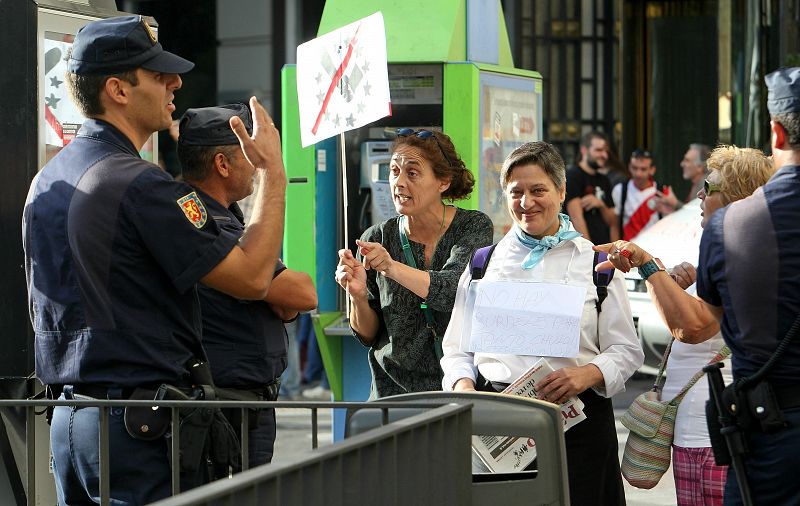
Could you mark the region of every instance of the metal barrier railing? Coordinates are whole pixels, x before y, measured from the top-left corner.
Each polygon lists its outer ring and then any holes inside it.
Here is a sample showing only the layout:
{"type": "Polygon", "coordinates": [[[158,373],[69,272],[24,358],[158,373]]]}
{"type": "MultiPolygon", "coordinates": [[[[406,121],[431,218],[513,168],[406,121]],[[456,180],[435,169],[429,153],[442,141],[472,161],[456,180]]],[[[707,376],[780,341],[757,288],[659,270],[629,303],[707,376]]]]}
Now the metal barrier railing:
{"type": "MultiPolygon", "coordinates": [[[[28,506],[36,506],[36,474],[35,455],[36,423],[37,409],[59,406],[76,407],[99,407],[99,497],[101,506],[110,505],[109,438],[109,410],[116,407],[155,407],[171,409],[172,427],[179,427],[179,410],[185,408],[236,408],[242,410],[241,423],[242,471],[247,471],[249,466],[249,452],[248,447],[249,419],[245,411],[252,408],[302,408],[310,410],[311,420],[311,449],[318,449],[319,410],[332,408],[353,409],[366,408],[382,410],[381,420],[388,421],[388,409],[402,405],[391,403],[327,402],[261,401],[241,401],[151,400],[107,400],[95,399],[53,400],[17,400],[1,399],[0,408],[24,408],[26,413],[26,461],[27,474],[25,478],[28,506]]],[[[180,494],[180,431],[173,430],[171,434],[171,457],[172,491],[173,495],[180,494]]],[[[431,404],[421,405],[414,406],[431,410],[431,404]]],[[[401,407],[410,407],[405,402],[401,407]]]]}
{"type": "Polygon", "coordinates": [[[471,479],[469,459],[471,430],[471,406],[452,404],[438,407],[427,406],[424,412],[298,457],[294,462],[261,466],[228,479],[211,483],[154,504],[158,506],[183,506],[228,505],[247,506],[278,505],[287,506],[317,504],[329,506],[344,506],[366,504],[379,504],[383,506],[418,505],[467,504],[471,502],[471,479]]]}

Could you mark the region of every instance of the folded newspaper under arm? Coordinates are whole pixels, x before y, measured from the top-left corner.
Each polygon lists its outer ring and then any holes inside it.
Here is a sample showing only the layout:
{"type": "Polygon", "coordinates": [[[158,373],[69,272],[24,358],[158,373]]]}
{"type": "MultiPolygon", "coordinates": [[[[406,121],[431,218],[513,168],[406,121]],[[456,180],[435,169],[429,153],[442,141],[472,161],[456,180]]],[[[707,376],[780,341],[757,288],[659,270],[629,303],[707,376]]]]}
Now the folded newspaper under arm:
{"type": "MultiPolygon", "coordinates": [[[[535,444],[532,438],[505,436],[479,435],[472,438],[473,452],[490,472],[500,473],[522,471],[536,458],[535,444]]],[[[501,393],[533,398],[537,395],[536,384],[554,370],[545,359],[540,359],[501,393]]],[[[560,405],[564,423],[564,431],[586,419],[583,402],[578,397],[572,397],[560,405]]]]}

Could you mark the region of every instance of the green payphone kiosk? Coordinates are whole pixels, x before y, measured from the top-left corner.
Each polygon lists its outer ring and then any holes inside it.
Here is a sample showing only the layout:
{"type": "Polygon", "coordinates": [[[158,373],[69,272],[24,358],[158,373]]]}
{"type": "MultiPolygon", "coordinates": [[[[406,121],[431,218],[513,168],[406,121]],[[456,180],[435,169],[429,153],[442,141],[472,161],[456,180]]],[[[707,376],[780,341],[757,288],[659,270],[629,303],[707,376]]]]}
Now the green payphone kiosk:
{"type": "MultiPolygon", "coordinates": [[[[396,129],[404,127],[443,129],[452,139],[467,167],[473,170],[477,183],[471,198],[455,203],[461,207],[483,210],[495,223],[495,240],[499,240],[510,225],[499,184],[499,173],[504,158],[521,143],[542,139],[541,77],[538,73],[514,68],[499,0],[388,1],[327,0],[318,34],[323,34],[381,10],[385,22],[392,115],[367,126],[345,133],[349,210],[342,212],[341,158],[335,138],[301,149],[295,66],[286,66],[282,73],[283,147],[288,179],[284,260],[294,269],[307,271],[316,282],[320,313],[314,316],[315,329],[334,400],[366,400],[371,385],[366,349],[353,338],[343,314],[343,294],[333,279],[338,249],[343,248],[343,222],[348,221],[350,249],[365,228],[394,213],[388,188],[389,145],[396,129]]],[[[334,440],[343,438],[344,413],[334,413],[334,440]]]]}

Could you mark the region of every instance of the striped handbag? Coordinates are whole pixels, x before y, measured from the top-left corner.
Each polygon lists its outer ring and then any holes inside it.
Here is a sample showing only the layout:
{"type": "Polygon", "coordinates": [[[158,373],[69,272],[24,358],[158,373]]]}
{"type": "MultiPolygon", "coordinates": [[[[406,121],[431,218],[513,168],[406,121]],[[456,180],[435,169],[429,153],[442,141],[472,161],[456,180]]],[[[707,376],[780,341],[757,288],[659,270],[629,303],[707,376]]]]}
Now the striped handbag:
{"type": "MultiPolygon", "coordinates": [[[[663,357],[656,380],[652,390],[639,395],[621,418],[621,423],[630,430],[623,455],[621,470],[623,477],[635,488],[650,489],[657,485],[663,475],[669,468],[675,421],[679,404],[687,392],[704,374],[702,370],[697,372],[692,378],[671,401],[665,402],[660,399],[664,381],[664,370],[672,344],[671,340],[663,357]]],[[[730,355],[729,347],[725,346],[708,364],[716,363],[730,355]]]]}

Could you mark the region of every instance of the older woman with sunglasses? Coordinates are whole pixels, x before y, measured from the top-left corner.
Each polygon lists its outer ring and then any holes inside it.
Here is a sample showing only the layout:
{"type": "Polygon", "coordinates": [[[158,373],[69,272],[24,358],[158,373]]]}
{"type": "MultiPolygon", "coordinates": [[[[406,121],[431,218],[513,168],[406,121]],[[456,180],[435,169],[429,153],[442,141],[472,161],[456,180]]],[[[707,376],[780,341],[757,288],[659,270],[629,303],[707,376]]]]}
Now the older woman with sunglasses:
{"type": "Polygon", "coordinates": [[[397,216],[368,228],[357,242],[358,259],[347,249],[340,250],[335,279],[346,291],[352,304],[350,323],[355,337],[369,349],[369,362],[372,373],[371,398],[414,392],[440,389],[442,373],[439,363],[441,355],[441,339],[450,319],[458,280],[475,249],[492,243],[493,229],[491,220],[483,212],[466,210],[446,204],[442,200],[453,201],[469,197],[474,185],[474,177],[465,166],[449,137],[443,133],[423,130],[402,129],[392,147],[389,181],[397,216]]]}
{"type": "MultiPolygon", "coordinates": [[[[481,280],[474,282],[472,269],[466,270],[460,279],[453,316],[444,338],[443,385],[444,390],[468,391],[476,388],[501,391],[544,357],[554,370],[538,383],[539,398],[558,404],[576,396],[583,402],[586,419],[571,427],[565,434],[571,504],[580,505],[616,505],[626,503],[619,469],[618,446],[611,396],[624,390],[626,380],[641,366],[644,357],[634,326],[622,276],[613,274],[600,312],[597,305],[599,298],[593,279],[594,254],[591,243],[576,232],[567,215],[559,213],[566,195],[565,163],[555,148],[546,142],[530,142],[515,149],[503,163],[500,181],[514,225],[495,247],[481,280]],[[503,318],[486,317],[486,307],[500,315],[516,304],[529,310],[544,300],[560,300],[559,306],[571,306],[571,335],[549,335],[562,319],[516,313],[512,319],[524,322],[510,328],[503,318]],[[473,316],[506,328],[495,332],[483,349],[466,325],[471,324],[473,316]],[[498,293],[514,294],[502,300],[476,293],[474,300],[484,300],[484,306],[479,311],[469,304],[471,290],[489,290],[489,285],[498,287],[498,293]],[[533,353],[536,341],[562,341],[566,336],[570,342],[570,350],[533,353]]],[[[485,328],[476,332],[484,335],[485,328]]]]}
{"type": "MultiPolygon", "coordinates": [[[[632,242],[618,241],[612,244],[596,246],[597,250],[610,252],[609,263],[626,272],[632,267],[637,267],[644,278],[655,305],[676,340],[671,344],[666,369],[666,381],[662,393],[662,400],[672,400],[699,370],[711,361],[720,359],[728,354],[721,335],[717,318],[708,310],[706,304],[683,290],[694,283],[696,275],[695,267],[685,262],[673,268],[670,274],[665,272],[657,259],[632,242]]],[[[688,391],[678,407],[673,444],[673,470],[678,505],[722,505],[728,466],[715,465],[705,418],[705,404],[710,393],[703,380],[694,384],[688,391]]],[[[698,194],[702,201],[702,227],[706,224],[715,211],[735,201],[748,197],[760,186],[766,183],[775,171],[772,162],[759,150],[732,146],[722,146],[714,149],[707,162],[710,172],[698,194]]],[[[721,370],[727,383],[731,381],[729,364],[721,370]]]]}

